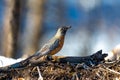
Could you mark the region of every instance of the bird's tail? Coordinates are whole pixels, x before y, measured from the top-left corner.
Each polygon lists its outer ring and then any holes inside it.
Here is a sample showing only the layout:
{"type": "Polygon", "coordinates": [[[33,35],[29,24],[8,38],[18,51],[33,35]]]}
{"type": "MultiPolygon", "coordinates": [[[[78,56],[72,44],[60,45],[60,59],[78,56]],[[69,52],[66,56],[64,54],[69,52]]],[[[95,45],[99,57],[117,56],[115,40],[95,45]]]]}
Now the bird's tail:
{"type": "Polygon", "coordinates": [[[36,60],[42,57],[43,56],[45,55],[43,54],[42,53],[38,51],[39,52],[37,52],[33,55],[29,57],[32,58],[32,57],[36,59],[36,60]]]}

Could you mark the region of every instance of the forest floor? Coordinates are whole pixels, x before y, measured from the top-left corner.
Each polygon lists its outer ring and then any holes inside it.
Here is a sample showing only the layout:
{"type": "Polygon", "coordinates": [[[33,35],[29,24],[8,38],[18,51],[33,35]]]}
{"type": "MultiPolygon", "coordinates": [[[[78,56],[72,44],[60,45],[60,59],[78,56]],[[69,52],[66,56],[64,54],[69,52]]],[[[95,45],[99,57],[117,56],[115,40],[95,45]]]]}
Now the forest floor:
{"type": "Polygon", "coordinates": [[[68,63],[70,62],[65,63],[49,61],[45,61],[38,64],[34,66],[29,66],[22,68],[18,68],[6,70],[1,71],[0,74],[0,80],[9,80],[7,79],[12,80],[120,80],[120,60],[117,60],[113,62],[107,62],[103,61],[100,63],[96,65],[92,64],[90,64],[90,66],[83,63],[68,63]]]}

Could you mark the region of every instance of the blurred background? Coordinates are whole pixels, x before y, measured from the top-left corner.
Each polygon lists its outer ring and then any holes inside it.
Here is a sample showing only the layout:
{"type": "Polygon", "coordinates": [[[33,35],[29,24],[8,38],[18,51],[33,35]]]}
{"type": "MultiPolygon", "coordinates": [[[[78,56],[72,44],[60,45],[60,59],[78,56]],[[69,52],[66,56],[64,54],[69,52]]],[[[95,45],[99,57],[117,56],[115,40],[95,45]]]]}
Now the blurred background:
{"type": "Polygon", "coordinates": [[[72,27],[67,33],[65,41],[65,43],[62,49],[57,55],[70,56],[83,56],[91,54],[101,49],[105,52],[106,52],[110,51],[113,47],[120,43],[120,35],[119,37],[120,31],[120,0],[0,0],[0,55],[14,58],[27,57],[33,54],[39,50],[43,44],[51,38],[56,32],[59,26],[68,25],[66,26],[71,25],[72,27]]]}

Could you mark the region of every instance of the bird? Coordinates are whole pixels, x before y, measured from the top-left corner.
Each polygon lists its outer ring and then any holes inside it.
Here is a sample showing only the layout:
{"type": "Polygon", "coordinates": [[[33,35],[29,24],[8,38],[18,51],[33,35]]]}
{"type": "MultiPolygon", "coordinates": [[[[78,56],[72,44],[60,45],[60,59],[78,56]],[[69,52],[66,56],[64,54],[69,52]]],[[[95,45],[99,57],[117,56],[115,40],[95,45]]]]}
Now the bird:
{"type": "Polygon", "coordinates": [[[65,37],[67,30],[71,28],[71,26],[61,26],[63,27],[59,27],[56,33],[53,37],[52,39],[51,39],[43,45],[43,46],[40,50],[36,52],[34,56],[38,56],[38,58],[42,57],[42,56],[46,55],[50,56],[56,54],[57,53],[62,49],[64,42],[65,37]]]}
{"type": "Polygon", "coordinates": [[[14,64],[6,67],[7,68],[0,69],[0,71],[4,70],[3,71],[7,69],[11,69],[23,67],[29,64],[29,66],[33,63],[38,61],[36,60],[42,57],[47,55],[47,56],[51,58],[51,55],[53,55],[60,51],[62,49],[64,42],[65,37],[67,30],[71,28],[71,26],[63,26],[59,28],[58,29],[56,33],[53,37],[53,38],[48,41],[48,42],[43,45],[43,47],[34,54],[26,59],[20,62],[14,64]]]}

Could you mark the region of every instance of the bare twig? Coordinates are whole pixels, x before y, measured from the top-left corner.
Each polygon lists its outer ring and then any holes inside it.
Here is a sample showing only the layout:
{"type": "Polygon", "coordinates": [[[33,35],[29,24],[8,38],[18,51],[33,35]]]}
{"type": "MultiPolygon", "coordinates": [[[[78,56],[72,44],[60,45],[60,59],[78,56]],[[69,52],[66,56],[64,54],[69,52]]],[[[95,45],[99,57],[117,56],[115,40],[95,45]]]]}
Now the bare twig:
{"type": "Polygon", "coordinates": [[[40,71],[39,67],[37,65],[37,69],[39,76],[38,80],[43,80],[43,78],[40,71]]]}
{"type": "MultiPolygon", "coordinates": [[[[105,69],[104,70],[115,73],[116,74],[120,75],[120,72],[115,71],[115,70],[110,69],[104,66],[105,69]]],[[[103,71],[103,68],[99,68],[102,69],[103,71]]]]}

